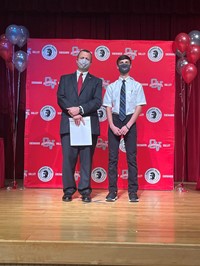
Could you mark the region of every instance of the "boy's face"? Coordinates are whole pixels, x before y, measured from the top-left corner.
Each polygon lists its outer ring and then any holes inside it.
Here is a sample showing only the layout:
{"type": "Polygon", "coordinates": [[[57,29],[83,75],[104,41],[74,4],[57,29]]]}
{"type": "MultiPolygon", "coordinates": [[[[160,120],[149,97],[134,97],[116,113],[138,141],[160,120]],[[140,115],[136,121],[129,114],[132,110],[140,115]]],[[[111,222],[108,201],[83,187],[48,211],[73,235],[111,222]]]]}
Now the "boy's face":
{"type": "Polygon", "coordinates": [[[130,61],[127,59],[122,59],[124,60],[120,60],[118,64],[119,65],[125,64],[130,65],[130,61]]]}

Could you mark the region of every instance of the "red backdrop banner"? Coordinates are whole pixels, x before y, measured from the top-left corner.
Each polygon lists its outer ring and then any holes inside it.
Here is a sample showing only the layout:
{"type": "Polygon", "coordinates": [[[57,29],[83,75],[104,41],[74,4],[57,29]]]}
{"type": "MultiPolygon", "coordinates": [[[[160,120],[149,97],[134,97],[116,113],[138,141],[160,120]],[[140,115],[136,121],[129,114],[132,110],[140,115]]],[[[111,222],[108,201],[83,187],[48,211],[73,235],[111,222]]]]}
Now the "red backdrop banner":
{"type": "MultiPolygon", "coordinates": [[[[172,51],[172,41],[142,41],[120,40],[97,40],[75,39],[28,39],[28,59],[26,93],[25,151],[24,187],[62,188],[62,153],[59,132],[61,111],[57,103],[56,93],[61,75],[76,72],[76,56],[80,49],[89,49],[93,55],[93,60],[90,72],[103,80],[103,96],[108,85],[117,79],[119,74],[116,64],[117,57],[125,53],[132,58],[132,68],[130,74],[136,80],[142,83],[147,101],[147,105],[143,109],[137,122],[138,134],[138,167],[139,189],[166,190],[172,190],[174,186],[174,115],[175,89],[175,55],[172,51]]],[[[93,188],[108,188],[107,168],[108,164],[108,143],[107,134],[108,126],[105,108],[102,106],[98,111],[101,128],[101,133],[99,137],[94,157],[91,179],[93,188]]],[[[120,144],[118,171],[118,185],[119,189],[127,188],[127,174],[126,153],[123,138],[120,144]]],[[[79,181],[79,165],[76,166],[75,180],[79,181]]]]}

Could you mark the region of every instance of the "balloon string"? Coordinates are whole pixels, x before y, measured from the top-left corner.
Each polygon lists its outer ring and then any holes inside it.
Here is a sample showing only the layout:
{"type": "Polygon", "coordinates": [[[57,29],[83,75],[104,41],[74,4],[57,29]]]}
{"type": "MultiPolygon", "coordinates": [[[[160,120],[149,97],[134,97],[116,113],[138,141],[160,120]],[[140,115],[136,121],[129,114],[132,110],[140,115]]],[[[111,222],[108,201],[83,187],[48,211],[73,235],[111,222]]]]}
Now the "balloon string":
{"type": "MultiPolygon", "coordinates": [[[[7,66],[7,71],[8,87],[8,91],[9,107],[9,112],[10,118],[12,125],[13,128],[13,113],[12,98],[12,92],[11,81],[11,77],[10,72],[8,67],[7,66]]],[[[13,129],[12,127],[12,131],[13,133],[13,129]]]]}
{"type": "Polygon", "coordinates": [[[187,132],[189,117],[189,113],[191,98],[192,85],[190,83],[188,86],[188,93],[186,90],[185,84],[181,79],[181,100],[182,118],[182,143],[183,141],[182,150],[182,184],[183,184],[185,177],[186,173],[185,173],[186,155],[186,142],[187,132]]]}
{"type": "Polygon", "coordinates": [[[191,82],[188,86],[187,102],[187,106],[186,119],[186,123],[185,121],[186,125],[186,130],[188,126],[189,109],[190,109],[191,95],[191,93],[192,87],[191,82]]]}
{"type": "Polygon", "coordinates": [[[17,129],[19,114],[19,108],[20,94],[20,71],[18,71],[18,77],[17,92],[17,101],[16,116],[16,122],[15,120],[16,124],[16,129],[17,129]]]}
{"type": "Polygon", "coordinates": [[[185,107],[186,107],[185,104],[185,98],[186,100],[185,93],[185,84],[181,76],[181,94],[180,92],[181,100],[181,113],[182,117],[181,115],[182,120],[181,118],[182,124],[182,176],[181,180],[183,184],[184,181],[185,175],[185,150],[186,136],[185,119],[185,110],[186,112],[185,107]]]}
{"type": "Polygon", "coordinates": [[[16,151],[17,139],[18,125],[19,111],[19,107],[20,91],[20,73],[18,70],[18,74],[17,91],[17,96],[16,109],[15,124],[15,128],[13,136],[14,136],[14,142],[13,140],[14,146],[14,174],[14,187],[12,188],[16,188],[16,151]]]}
{"type": "Polygon", "coordinates": [[[14,60],[15,46],[13,43],[12,48],[12,81],[12,88],[11,92],[12,100],[12,134],[13,152],[13,183],[15,186],[16,180],[15,182],[16,176],[15,172],[16,166],[16,162],[15,164],[16,156],[16,114],[15,97],[15,77],[14,64],[14,60]]]}
{"type": "Polygon", "coordinates": [[[16,46],[12,45],[12,51],[13,49],[12,54],[12,64],[13,62],[12,67],[12,74],[13,72],[12,79],[12,102],[13,118],[13,122],[14,122],[13,126],[14,132],[15,130],[15,125],[16,127],[15,122],[15,76],[14,72],[15,74],[14,69],[14,57],[15,47],[16,46]]]}

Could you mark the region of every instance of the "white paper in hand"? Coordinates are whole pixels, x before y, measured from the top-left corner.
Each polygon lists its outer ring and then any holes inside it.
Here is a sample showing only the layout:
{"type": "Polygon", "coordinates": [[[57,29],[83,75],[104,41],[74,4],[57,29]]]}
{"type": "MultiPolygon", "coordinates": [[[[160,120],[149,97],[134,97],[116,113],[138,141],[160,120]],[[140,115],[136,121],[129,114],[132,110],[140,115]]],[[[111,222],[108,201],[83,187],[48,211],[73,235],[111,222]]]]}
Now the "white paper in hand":
{"type": "Polygon", "coordinates": [[[70,145],[73,146],[85,146],[92,145],[92,141],[91,126],[91,122],[90,117],[84,117],[83,120],[84,118],[85,125],[81,122],[79,126],[77,126],[72,118],[69,118],[70,124],[70,145]]]}

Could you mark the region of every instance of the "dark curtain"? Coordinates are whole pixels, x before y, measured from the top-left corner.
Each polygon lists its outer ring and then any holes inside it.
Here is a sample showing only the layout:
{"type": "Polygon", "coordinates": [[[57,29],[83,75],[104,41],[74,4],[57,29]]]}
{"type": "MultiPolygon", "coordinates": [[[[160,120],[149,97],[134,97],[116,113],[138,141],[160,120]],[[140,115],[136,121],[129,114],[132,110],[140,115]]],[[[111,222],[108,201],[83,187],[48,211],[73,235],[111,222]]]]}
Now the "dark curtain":
{"type": "MultiPolygon", "coordinates": [[[[193,30],[200,30],[200,2],[197,0],[168,1],[164,0],[103,0],[99,1],[91,0],[75,0],[71,1],[59,0],[19,0],[13,1],[5,0],[1,0],[0,7],[0,35],[5,33],[6,27],[12,24],[25,26],[29,31],[31,38],[58,38],[71,39],[75,38],[84,39],[93,39],[154,40],[168,40],[173,41],[178,33],[184,32],[188,33],[193,30]]],[[[183,148],[183,133],[181,103],[180,93],[183,86],[180,76],[176,74],[175,124],[175,181],[198,181],[200,174],[199,160],[200,152],[199,134],[200,132],[200,109],[199,105],[200,97],[199,86],[200,82],[199,73],[192,84],[190,103],[186,102],[186,107],[189,107],[188,123],[186,131],[185,145],[183,148]]],[[[6,178],[13,178],[13,171],[11,122],[9,110],[8,77],[4,60],[0,57],[0,137],[4,138],[5,145],[6,171],[6,178]]],[[[24,143],[25,93],[25,71],[21,75],[20,101],[16,158],[16,178],[23,178],[24,143]]],[[[188,94],[188,87],[186,84],[185,89],[185,94],[188,94]]],[[[198,74],[200,70],[199,62],[197,63],[198,74]]],[[[26,50],[26,47],[21,48],[26,50]]]]}

